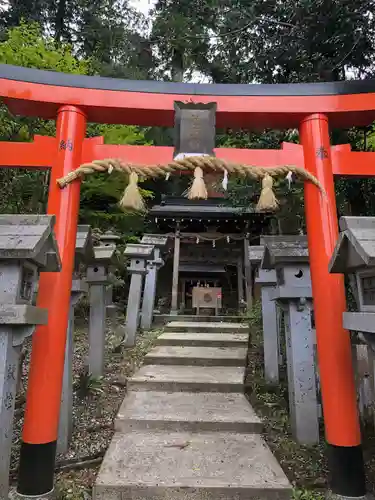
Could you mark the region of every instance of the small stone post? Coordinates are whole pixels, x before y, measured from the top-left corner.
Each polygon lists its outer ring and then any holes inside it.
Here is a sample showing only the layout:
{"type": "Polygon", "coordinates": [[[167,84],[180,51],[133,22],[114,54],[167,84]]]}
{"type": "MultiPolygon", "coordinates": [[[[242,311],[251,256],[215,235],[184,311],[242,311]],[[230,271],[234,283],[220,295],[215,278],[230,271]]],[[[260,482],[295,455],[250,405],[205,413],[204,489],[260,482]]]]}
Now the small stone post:
{"type": "Polygon", "coordinates": [[[78,226],[77,233],[75,259],[75,266],[72,284],[70,304],[70,311],[66,342],[64,367],[63,386],[61,401],[57,449],[58,454],[66,453],[68,451],[72,433],[73,392],[73,374],[72,370],[74,349],[74,323],[75,307],[84,295],[88,294],[88,285],[81,275],[86,274],[86,264],[94,260],[94,253],[91,230],[90,226],[78,226]]]}
{"type": "Polygon", "coordinates": [[[130,260],[130,264],[128,270],[131,275],[131,279],[126,314],[126,333],[127,335],[125,345],[128,347],[132,347],[135,345],[136,335],[139,325],[141,298],[142,293],[143,277],[147,274],[146,263],[147,260],[151,260],[154,254],[154,247],[150,245],[138,244],[129,244],[126,248],[124,254],[130,260]]]}
{"type": "Polygon", "coordinates": [[[90,310],[89,329],[89,358],[88,362],[90,374],[95,377],[103,376],[104,370],[105,333],[106,327],[106,303],[105,296],[106,288],[109,283],[109,267],[115,263],[116,246],[112,245],[108,246],[102,246],[94,247],[95,261],[87,268],[87,282],[90,286],[89,291],[90,310]]]}
{"type": "Polygon", "coordinates": [[[7,499],[9,492],[9,473],[13,428],[13,422],[19,361],[23,340],[33,334],[36,325],[47,324],[48,310],[32,305],[38,278],[39,271],[55,272],[60,271],[61,265],[58,250],[53,232],[54,216],[16,215],[1,215],[0,220],[0,429],[0,499],[7,499]]]}
{"type": "MultiPolygon", "coordinates": [[[[270,290],[274,290],[276,286],[276,270],[258,269],[257,275],[255,281],[261,285],[262,318],[263,326],[263,340],[264,362],[265,379],[268,384],[276,386],[279,382],[279,324],[278,307],[276,301],[272,300],[269,294],[270,290]]],[[[250,261],[253,266],[260,264],[264,253],[264,245],[258,246],[249,246],[249,255],[250,261]]]]}
{"type": "Polygon", "coordinates": [[[161,250],[167,245],[168,238],[162,235],[147,235],[142,236],[141,244],[152,245],[154,246],[154,258],[147,261],[147,272],[145,280],[145,284],[143,293],[143,297],[141,319],[141,328],[145,330],[150,329],[152,324],[155,300],[156,296],[156,291],[158,270],[162,267],[164,263],[161,257],[161,250]]]}
{"type": "Polygon", "coordinates": [[[312,309],[312,296],[310,272],[308,261],[308,255],[307,240],[305,236],[264,237],[265,249],[262,264],[262,269],[271,269],[276,268],[277,287],[269,292],[270,298],[277,301],[287,311],[284,317],[286,344],[289,399],[289,409],[293,434],[297,441],[303,444],[316,444],[319,440],[319,432],[318,409],[314,347],[314,334],[311,317],[312,309]]]}
{"type": "MultiPolygon", "coordinates": [[[[113,282],[115,278],[114,274],[111,271],[113,270],[110,269],[110,284],[106,288],[106,302],[107,316],[111,317],[115,316],[117,310],[117,306],[113,302],[113,282]]],[[[121,237],[115,234],[111,231],[107,231],[107,232],[100,236],[100,242],[102,246],[113,246],[113,245],[117,246],[121,241],[121,237]]]]}

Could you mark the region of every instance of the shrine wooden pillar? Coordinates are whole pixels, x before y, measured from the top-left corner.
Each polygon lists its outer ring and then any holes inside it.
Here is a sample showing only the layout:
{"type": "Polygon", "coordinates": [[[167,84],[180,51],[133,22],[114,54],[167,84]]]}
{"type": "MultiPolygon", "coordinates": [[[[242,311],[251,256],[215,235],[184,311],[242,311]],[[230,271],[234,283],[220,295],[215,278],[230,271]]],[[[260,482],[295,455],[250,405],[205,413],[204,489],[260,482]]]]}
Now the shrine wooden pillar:
{"type": "Polygon", "coordinates": [[[252,308],[253,303],[253,299],[252,294],[253,293],[252,278],[251,265],[249,251],[249,234],[247,233],[244,239],[244,249],[243,253],[244,259],[245,281],[246,300],[248,311],[252,308]]]}
{"type": "Polygon", "coordinates": [[[329,262],[334,250],[338,236],[337,212],[332,167],[328,119],[323,114],[314,114],[307,117],[300,125],[300,136],[303,147],[305,166],[307,170],[316,176],[325,191],[326,196],[310,183],[305,183],[305,196],[306,218],[317,341],[317,345],[326,439],[328,446],[328,455],[332,492],[340,496],[357,498],[365,495],[365,482],[360,430],[349,332],[343,328],[343,313],[346,309],[344,283],[343,275],[329,274],[329,262]]]}
{"type": "Polygon", "coordinates": [[[241,257],[239,257],[237,263],[237,279],[238,299],[238,306],[239,310],[241,309],[241,305],[244,299],[244,283],[243,276],[244,278],[243,267],[243,261],[241,257]]]}
{"type": "Polygon", "coordinates": [[[186,308],[186,278],[184,278],[180,280],[181,284],[181,297],[180,308],[183,314],[186,308]]]}
{"type": "Polygon", "coordinates": [[[174,241],[174,248],[173,265],[172,288],[171,305],[171,309],[170,314],[173,315],[178,313],[178,295],[179,273],[180,251],[180,234],[179,225],[177,224],[174,241]]]}

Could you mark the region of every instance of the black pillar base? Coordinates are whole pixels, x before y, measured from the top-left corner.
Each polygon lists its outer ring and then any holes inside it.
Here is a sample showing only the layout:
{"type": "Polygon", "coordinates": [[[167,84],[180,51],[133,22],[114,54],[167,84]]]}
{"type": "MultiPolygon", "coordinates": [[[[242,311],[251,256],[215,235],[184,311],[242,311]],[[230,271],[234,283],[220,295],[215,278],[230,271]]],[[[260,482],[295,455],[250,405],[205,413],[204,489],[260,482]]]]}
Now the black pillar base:
{"type": "Polygon", "coordinates": [[[54,474],[56,449],[57,441],[41,444],[29,444],[23,442],[21,446],[17,492],[22,495],[29,496],[36,496],[46,494],[53,490],[54,484],[54,474]]]}
{"type": "Polygon", "coordinates": [[[362,449],[361,445],[353,447],[344,447],[328,444],[328,464],[331,477],[330,480],[330,486],[334,494],[349,497],[361,497],[365,496],[366,492],[364,464],[362,449]]]}

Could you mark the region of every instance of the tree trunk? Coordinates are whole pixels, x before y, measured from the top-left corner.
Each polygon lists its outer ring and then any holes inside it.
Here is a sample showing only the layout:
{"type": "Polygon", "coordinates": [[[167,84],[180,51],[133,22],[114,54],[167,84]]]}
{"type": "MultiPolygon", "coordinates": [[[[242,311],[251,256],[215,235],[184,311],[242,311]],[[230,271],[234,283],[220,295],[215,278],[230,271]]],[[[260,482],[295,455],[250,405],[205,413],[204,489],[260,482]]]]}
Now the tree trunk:
{"type": "Polygon", "coordinates": [[[58,2],[55,19],[55,39],[57,42],[61,42],[63,37],[65,25],[66,5],[67,0],[59,0],[58,2]]]}

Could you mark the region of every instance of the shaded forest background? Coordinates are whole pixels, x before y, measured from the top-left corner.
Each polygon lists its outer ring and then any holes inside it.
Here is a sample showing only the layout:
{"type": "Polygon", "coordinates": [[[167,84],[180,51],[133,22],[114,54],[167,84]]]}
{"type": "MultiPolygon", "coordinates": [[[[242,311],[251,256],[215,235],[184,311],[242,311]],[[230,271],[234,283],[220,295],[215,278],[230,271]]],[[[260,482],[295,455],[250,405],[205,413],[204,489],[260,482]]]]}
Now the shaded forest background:
{"type": "MultiPolygon", "coordinates": [[[[4,63],[63,72],[131,79],[154,79],[168,81],[202,81],[216,83],[277,83],[331,81],[355,78],[374,78],[375,37],[374,1],[364,0],[227,0],[159,0],[146,18],[126,0],[0,0],[0,63],[4,63]]],[[[102,229],[113,228],[125,235],[127,240],[135,238],[143,232],[147,223],[141,217],[121,212],[116,205],[126,181],[114,175],[110,177],[91,177],[83,185],[81,199],[81,221],[102,229]]],[[[31,213],[44,212],[48,187],[48,173],[11,169],[0,169],[1,189],[0,212],[31,213]]],[[[375,215],[375,181],[371,179],[338,179],[336,183],[339,214],[375,215]]],[[[107,143],[173,145],[173,133],[168,129],[89,124],[88,136],[103,135],[107,143]]],[[[217,146],[255,148],[279,148],[282,141],[298,142],[298,130],[275,131],[219,130],[217,138],[217,146]]],[[[55,122],[11,116],[5,106],[0,105],[0,141],[30,141],[35,134],[54,135],[55,122]]],[[[291,233],[304,228],[303,193],[301,186],[295,186],[289,191],[286,183],[281,182],[277,190],[283,204],[277,218],[279,231],[291,233]]],[[[350,143],[353,150],[372,151],[375,146],[375,130],[373,125],[366,128],[332,131],[332,144],[350,143]]],[[[184,188],[183,181],[178,177],[170,181],[144,182],[143,187],[148,198],[157,200],[162,193],[181,194],[184,188]]],[[[235,203],[247,204],[260,186],[230,178],[229,198],[235,203]]]]}

